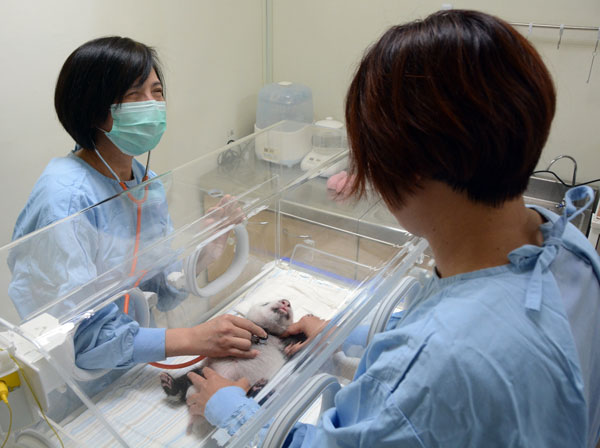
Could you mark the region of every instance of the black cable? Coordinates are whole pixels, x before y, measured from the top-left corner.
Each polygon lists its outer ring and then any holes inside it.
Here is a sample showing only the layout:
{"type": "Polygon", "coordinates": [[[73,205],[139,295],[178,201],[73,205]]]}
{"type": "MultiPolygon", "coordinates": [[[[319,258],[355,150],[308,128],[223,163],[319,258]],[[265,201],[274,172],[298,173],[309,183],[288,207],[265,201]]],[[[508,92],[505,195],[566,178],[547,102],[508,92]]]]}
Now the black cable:
{"type": "Polygon", "coordinates": [[[587,185],[595,182],[599,182],[600,178],[589,181],[583,183],[579,183],[574,185],[570,185],[564,182],[555,172],[548,170],[537,170],[539,171],[535,171],[531,174],[546,173],[548,173],[553,175],[562,185],[568,188],[587,185]]]}
{"type": "Polygon", "coordinates": [[[239,147],[240,146],[236,146],[228,149],[222,152],[218,155],[217,162],[218,166],[229,166],[237,164],[242,157],[242,153],[239,147]]]}
{"type": "MultiPolygon", "coordinates": [[[[248,151],[250,147],[250,144],[254,141],[250,140],[244,144],[240,144],[232,147],[220,153],[217,158],[217,164],[219,168],[227,172],[229,172],[236,168],[245,160],[245,155],[248,151]]],[[[232,143],[236,140],[229,140],[228,144],[232,143]]]]}

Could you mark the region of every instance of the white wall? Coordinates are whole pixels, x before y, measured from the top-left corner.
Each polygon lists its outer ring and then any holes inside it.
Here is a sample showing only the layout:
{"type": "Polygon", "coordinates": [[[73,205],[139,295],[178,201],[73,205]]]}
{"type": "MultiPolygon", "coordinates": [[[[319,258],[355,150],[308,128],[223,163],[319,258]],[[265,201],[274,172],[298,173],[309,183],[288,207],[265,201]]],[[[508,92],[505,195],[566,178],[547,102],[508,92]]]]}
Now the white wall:
{"type": "MultiPolygon", "coordinates": [[[[0,44],[3,50],[0,80],[3,90],[3,100],[0,106],[0,143],[3,172],[2,217],[0,221],[0,246],[9,240],[16,217],[23,206],[36,179],[51,158],[64,155],[74,144],[58,123],[53,106],[53,95],[56,78],[64,60],[79,45],[92,38],[113,34],[125,35],[156,47],[164,64],[168,99],[168,130],[153,156],[152,168],[159,173],[168,170],[222,145],[232,128],[238,138],[251,132],[257,93],[263,81],[263,0],[182,0],[171,2],[156,0],[63,0],[52,2],[41,0],[3,0],[0,18],[0,44]]],[[[350,79],[363,51],[390,25],[426,16],[440,7],[442,2],[428,0],[277,0],[273,2],[273,80],[289,79],[307,84],[313,89],[316,118],[331,115],[343,119],[343,99],[350,79]]],[[[597,113],[600,109],[600,56],[596,62],[590,85],[585,83],[597,32],[565,32],[560,50],[555,50],[558,32],[535,29],[532,38],[551,69],[558,88],[558,109],[549,141],[540,163],[541,168],[557,154],[568,153],[578,158],[580,181],[600,177],[597,113]]],[[[600,26],[600,3],[596,0],[546,0],[516,1],[467,0],[453,4],[457,8],[478,8],[512,21],[577,24],[600,26]]],[[[570,178],[571,166],[562,161],[554,167],[564,178],[570,178]]]]}
{"type": "MultiPolygon", "coordinates": [[[[274,53],[273,77],[275,81],[288,80],[304,83],[312,88],[317,120],[330,114],[343,121],[343,105],[345,93],[357,65],[366,47],[373,42],[391,25],[422,18],[441,8],[443,1],[421,0],[305,0],[301,2],[294,0],[275,0],[273,13],[274,53]]],[[[570,154],[578,160],[578,182],[600,178],[600,138],[598,133],[600,104],[600,50],[589,85],[586,81],[598,32],[564,31],[560,50],[556,50],[559,31],[534,29],[531,40],[542,54],[552,73],[558,90],[558,106],[550,137],[539,164],[539,168],[545,169],[549,161],[558,154],[570,154]]],[[[463,0],[452,3],[454,8],[477,9],[497,15],[509,21],[596,26],[600,26],[600,2],[596,0],[577,0],[573,1],[555,0],[463,0]]],[[[571,180],[572,167],[567,160],[562,160],[552,167],[566,180],[571,180]]]]}
{"type": "Polygon", "coordinates": [[[0,78],[3,93],[0,108],[0,141],[3,195],[1,201],[3,213],[0,219],[0,246],[9,241],[15,221],[40,173],[51,158],[65,155],[73,146],[71,138],[60,126],[53,107],[54,85],[63,62],[76,47],[93,38],[109,35],[124,35],[155,47],[163,63],[167,87],[168,115],[168,129],[160,144],[153,153],[151,167],[158,172],[163,172],[225,144],[230,128],[239,137],[251,132],[254,119],[257,93],[262,85],[263,47],[262,37],[263,17],[262,0],[182,0],[171,2],[156,0],[85,0],[35,1],[3,0],[0,18],[0,46],[3,50],[0,78]]]}

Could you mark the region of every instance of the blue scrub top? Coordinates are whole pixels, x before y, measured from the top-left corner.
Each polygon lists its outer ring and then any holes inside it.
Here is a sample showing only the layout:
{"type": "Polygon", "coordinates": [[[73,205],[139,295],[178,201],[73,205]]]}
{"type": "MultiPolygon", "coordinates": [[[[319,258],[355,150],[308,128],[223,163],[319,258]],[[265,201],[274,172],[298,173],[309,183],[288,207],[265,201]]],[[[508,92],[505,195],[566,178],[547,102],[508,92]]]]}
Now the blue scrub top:
{"type": "MultiPolygon", "coordinates": [[[[24,242],[11,251],[8,262],[13,275],[8,292],[20,315],[24,318],[57,298],[62,297],[102,275],[107,285],[115,277],[129,274],[129,266],[115,273],[110,270],[132,257],[136,231],[136,206],[125,196],[102,202],[124,191],[115,179],[104,176],[80,158],[71,153],[65,157],[53,159],[38,180],[14,227],[13,240],[57,222],[82,210],[89,209],[75,217],[47,229],[40,236],[24,242]]],[[[75,338],[76,364],[82,368],[126,368],[136,363],[160,360],[165,358],[165,329],[141,328],[135,320],[121,312],[122,303],[122,299],[105,307],[80,325],[75,338]]],[[[140,250],[169,233],[172,229],[162,184],[155,182],[143,207],[140,250]]],[[[139,289],[157,292],[159,310],[172,309],[188,295],[167,285],[166,275],[181,267],[174,265],[164,272],[147,274],[139,289]]],[[[134,178],[124,183],[130,188],[141,183],[145,167],[134,159],[132,167],[134,178]]],[[[66,301],[53,311],[64,311],[70,304],[66,301]]],[[[91,291],[83,290],[80,295],[83,300],[91,291]]],[[[139,263],[142,268],[144,260],[140,257],[139,263]]],[[[156,175],[149,172],[149,178],[156,175]]]]}
{"type": "MultiPolygon", "coordinates": [[[[334,407],[324,412],[317,426],[297,424],[285,444],[294,447],[501,447],[512,446],[535,447],[595,447],[600,431],[600,295],[600,259],[583,235],[564,218],[542,209],[536,209],[549,221],[540,226],[545,240],[542,247],[525,245],[509,253],[509,264],[444,278],[434,275],[394,327],[376,336],[365,352],[352,382],[336,394],[334,407]]],[[[226,387],[214,394],[207,403],[205,414],[211,424],[225,428],[231,435],[259,409],[258,404],[245,396],[239,387],[226,387]]]]}

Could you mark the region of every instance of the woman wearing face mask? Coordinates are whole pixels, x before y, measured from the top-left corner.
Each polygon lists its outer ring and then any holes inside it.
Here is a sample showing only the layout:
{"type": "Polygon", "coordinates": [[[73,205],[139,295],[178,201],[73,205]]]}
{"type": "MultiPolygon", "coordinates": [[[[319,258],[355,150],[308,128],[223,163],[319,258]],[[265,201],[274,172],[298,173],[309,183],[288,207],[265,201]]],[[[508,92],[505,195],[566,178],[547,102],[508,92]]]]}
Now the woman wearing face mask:
{"type": "MultiPolygon", "coordinates": [[[[123,37],[107,37],[91,41],[76,49],[67,59],[58,78],[55,94],[55,107],[60,122],[76,143],[75,149],[66,156],[52,160],[36,183],[28,201],[18,218],[13,235],[16,239],[105,200],[156,175],[149,168],[150,152],[159,142],[166,127],[166,108],[163,78],[155,51],[143,44],[123,37]],[[146,167],[133,158],[148,152],[146,167]]],[[[141,328],[135,320],[123,313],[122,299],[103,308],[80,325],[75,338],[75,360],[80,369],[127,368],[137,363],[158,361],[170,356],[191,355],[252,357],[257,354],[250,350],[252,335],[266,336],[263,330],[248,320],[232,316],[222,316],[194,327],[173,329],[141,328]]],[[[8,291],[21,316],[25,317],[40,307],[39,295],[44,293],[33,290],[32,276],[44,277],[56,286],[57,293],[69,291],[104,273],[116,260],[131,256],[131,248],[126,244],[135,239],[136,226],[129,223],[130,216],[110,207],[94,207],[92,232],[57,232],[45,266],[52,265],[46,273],[32,269],[31,257],[14,257],[8,261],[14,276],[8,291]]],[[[168,285],[164,273],[140,282],[140,290],[157,292],[159,310],[165,311],[173,308],[188,295],[168,285]]],[[[142,238],[164,235],[172,226],[164,202],[163,207],[143,215],[142,238]]],[[[111,206],[118,207],[118,202],[111,201],[111,206]]]]}

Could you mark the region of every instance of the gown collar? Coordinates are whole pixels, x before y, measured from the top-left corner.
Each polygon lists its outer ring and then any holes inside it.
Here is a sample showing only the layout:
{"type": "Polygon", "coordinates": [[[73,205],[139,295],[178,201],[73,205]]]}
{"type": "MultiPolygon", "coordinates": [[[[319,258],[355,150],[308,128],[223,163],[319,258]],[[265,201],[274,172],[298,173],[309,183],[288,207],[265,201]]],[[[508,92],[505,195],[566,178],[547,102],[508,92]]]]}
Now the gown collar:
{"type": "Polygon", "coordinates": [[[525,245],[510,252],[508,256],[510,262],[520,271],[527,271],[533,268],[533,272],[527,288],[525,307],[531,310],[540,311],[543,294],[543,277],[556,257],[562,243],[562,239],[567,223],[580,214],[592,204],[594,197],[593,190],[587,186],[580,186],[568,190],[565,195],[565,205],[563,209],[563,214],[552,222],[552,218],[539,207],[531,207],[550,220],[540,227],[544,237],[543,246],[525,245]],[[586,203],[580,207],[575,206],[573,202],[588,198],[586,203]]]}
{"type": "Polygon", "coordinates": [[[429,290],[431,294],[449,285],[460,281],[484,277],[516,269],[517,273],[533,270],[527,289],[525,304],[526,309],[538,311],[541,306],[543,293],[542,288],[544,275],[556,257],[562,242],[562,237],[567,223],[580,214],[593,203],[594,195],[593,190],[587,186],[580,186],[568,190],[565,195],[565,206],[560,217],[538,206],[528,206],[536,211],[549,220],[540,226],[544,239],[542,246],[526,244],[512,251],[508,255],[509,264],[488,268],[444,278],[440,278],[435,269],[429,290]],[[579,208],[572,203],[587,198],[586,203],[579,208]]]}

